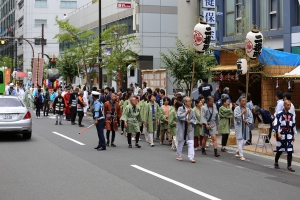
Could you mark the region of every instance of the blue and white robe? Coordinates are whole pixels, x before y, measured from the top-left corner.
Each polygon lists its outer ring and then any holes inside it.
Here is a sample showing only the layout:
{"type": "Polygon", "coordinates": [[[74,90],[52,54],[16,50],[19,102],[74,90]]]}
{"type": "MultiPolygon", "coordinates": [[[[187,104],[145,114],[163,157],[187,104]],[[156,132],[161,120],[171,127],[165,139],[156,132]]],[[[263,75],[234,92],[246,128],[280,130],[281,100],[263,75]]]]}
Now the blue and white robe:
{"type": "Polygon", "coordinates": [[[277,134],[278,132],[282,135],[282,139],[279,139],[276,133],[277,147],[277,151],[288,152],[293,152],[293,137],[296,132],[295,120],[295,116],[292,114],[288,112],[287,113],[283,110],[276,115],[276,117],[274,123],[274,130],[277,134]]]}

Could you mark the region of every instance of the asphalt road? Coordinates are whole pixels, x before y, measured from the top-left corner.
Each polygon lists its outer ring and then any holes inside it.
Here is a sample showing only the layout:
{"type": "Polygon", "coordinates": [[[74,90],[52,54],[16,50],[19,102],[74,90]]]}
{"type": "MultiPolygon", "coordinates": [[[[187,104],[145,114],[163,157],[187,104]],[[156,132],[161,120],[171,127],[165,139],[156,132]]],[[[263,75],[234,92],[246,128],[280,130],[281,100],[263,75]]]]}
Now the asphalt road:
{"type": "MultiPolygon", "coordinates": [[[[141,149],[134,148],[129,149],[124,135],[117,134],[115,143],[117,147],[108,147],[106,151],[94,151],[98,141],[95,126],[81,135],[77,134],[83,129],[69,124],[71,123],[64,121],[62,126],[54,126],[55,120],[51,117],[49,118],[33,119],[33,138],[25,142],[20,135],[8,134],[0,134],[0,199],[8,200],[21,199],[31,200],[64,199],[110,199],[114,200],[141,199],[222,199],[226,200],[281,199],[299,199],[300,193],[300,168],[298,163],[294,163],[293,167],[297,172],[291,173],[286,171],[286,160],[280,162],[281,170],[272,169],[273,159],[267,156],[261,156],[250,153],[244,153],[247,160],[243,162],[234,157],[234,149],[226,153],[221,153],[221,157],[214,158],[212,147],[207,149],[208,156],[202,156],[200,151],[196,151],[195,159],[198,163],[193,164],[188,162],[186,146],[184,150],[183,161],[175,161],[176,153],[170,150],[170,146],[157,144],[153,149],[144,142],[144,136],[140,142],[141,149]],[[74,139],[72,141],[62,136],[74,139]]],[[[83,123],[87,125],[92,124],[92,118],[85,117],[83,123]]]]}

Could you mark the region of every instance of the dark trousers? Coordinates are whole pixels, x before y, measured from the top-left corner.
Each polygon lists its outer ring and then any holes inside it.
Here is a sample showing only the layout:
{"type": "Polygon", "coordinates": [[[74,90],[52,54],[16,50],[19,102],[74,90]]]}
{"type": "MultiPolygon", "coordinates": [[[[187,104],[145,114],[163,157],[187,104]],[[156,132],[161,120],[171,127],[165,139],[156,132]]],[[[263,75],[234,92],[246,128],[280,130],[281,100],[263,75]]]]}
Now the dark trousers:
{"type": "Polygon", "coordinates": [[[77,107],[71,107],[71,122],[75,122],[77,113],[77,107]]]}
{"type": "Polygon", "coordinates": [[[124,131],[124,122],[125,121],[121,120],[121,131],[125,132],[124,131]]]}
{"type": "Polygon", "coordinates": [[[106,120],[103,119],[99,120],[97,125],[96,126],[97,131],[99,140],[98,145],[98,147],[102,147],[102,148],[106,149],[106,144],[104,134],[104,129],[105,121],[106,120]]]}
{"type": "MultiPolygon", "coordinates": [[[[272,133],[272,123],[270,125],[269,134],[269,138],[271,141],[272,133]]],[[[268,139],[266,139],[265,142],[268,143],[269,143],[268,139]]]]}
{"type": "Polygon", "coordinates": [[[229,134],[222,134],[222,146],[226,146],[227,145],[227,141],[228,141],[229,134]]]}
{"type": "Polygon", "coordinates": [[[45,117],[45,112],[47,116],[49,112],[49,102],[48,101],[44,101],[44,105],[43,114],[45,117]]]}
{"type": "MultiPolygon", "coordinates": [[[[160,135],[160,125],[161,124],[157,125],[157,131],[156,138],[158,139],[160,135]]],[[[154,131],[155,131],[155,130],[154,129],[154,131]]]]}
{"type": "MultiPolygon", "coordinates": [[[[127,136],[128,144],[131,145],[131,141],[132,133],[127,133],[127,136]]],[[[138,143],[140,136],[140,132],[139,132],[135,134],[136,144],[138,143]]]]}
{"type": "Polygon", "coordinates": [[[249,140],[248,140],[251,144],[252,142],[252,131],[249,131],[249,140]]]}
{"type": "Polygon", "coordinates": [[[140,133],[143,133],[143,123],[140,127],[140,133]]]}
{"type": "Polygon", "coordinates": [[[78,124],[81,125],[82,124],[82,120],[84,115],[84,112],[82,111],[77,111],[79,119],[78,120],[78,124]]]}
{"type": "MultiPolygon", "coordinates": [[[[288,153],[287,158],[287,167],[291,167],[292,159],[292,152],[286,152],[288,153]]],[[[277,151],[276,155],[275,156],[275,163],[278,163],[278,161],[280,157],[283,152],[281,151],[277,151]]]]}
{"type": "Polygon", "coordinates": [[[40,107],[36,107],[36,116],[39,117],[40,117],[40,112],[41,108],[40,107]]]}
{"type": "MultiPolygon", "coordinates": [[[[113,123],[110,123],[110,128],[112,132],[112,135],[111,144],[113,144],[115,139],[115,132],[113,128],[113,123]]],[[[107,130],[106,135],[107,142],[111,141],[110,140],[110,130],[107,130]]]]}

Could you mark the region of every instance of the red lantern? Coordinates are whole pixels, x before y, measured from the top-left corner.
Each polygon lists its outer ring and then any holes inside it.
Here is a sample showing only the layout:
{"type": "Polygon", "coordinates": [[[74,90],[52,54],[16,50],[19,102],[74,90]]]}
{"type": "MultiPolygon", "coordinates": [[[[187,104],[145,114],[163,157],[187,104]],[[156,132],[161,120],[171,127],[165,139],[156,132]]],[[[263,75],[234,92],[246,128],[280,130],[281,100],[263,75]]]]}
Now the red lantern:
{"type": "Polygon", "coordinates": [[[246,35],[245,43],[245,47],[246,53],[250,58],[256,58],[260,55],[262,48],[263,40],[263,36],[261,32],[258,29],[254,28],[246,35]]]}
{"type": "Polygon", "coordinates": [[[205,52],[209,47],[211,39],[211,26],[205,22],[203,21],[199,22],[201,23],[196,24],[195,28],[194,26],[194,31],[193,35],[194,39],[193,45],[196,51],[199,52],[205,52]]]}

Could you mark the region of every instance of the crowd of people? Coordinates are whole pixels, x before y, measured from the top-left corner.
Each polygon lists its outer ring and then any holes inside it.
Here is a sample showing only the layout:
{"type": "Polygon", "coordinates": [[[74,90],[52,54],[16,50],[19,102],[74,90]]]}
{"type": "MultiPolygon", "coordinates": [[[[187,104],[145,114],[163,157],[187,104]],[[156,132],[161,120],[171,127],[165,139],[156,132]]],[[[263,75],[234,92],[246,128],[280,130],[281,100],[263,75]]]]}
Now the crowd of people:
{"type": "Polygon", "coordinates": [[[95,87],[90,88],[85,84],[82,88],[69,86],[63,89],[43,90],[39,85],[36,89],[33,84],[25,89],[18,86],[16,90],[12,85],[8,85],[7,94],[12,95],[20,95],[27,107],[36,108],[36,119],[40,118],[40,112],[43,111],[44,116],[48,116],[50,111],[57,116],[55,125],[62,125],[63,117],[73,125],[77,125],[76,118],[78,114],[78,126],[83,128],[82,120],[89,108],[93,115],[94,120],[100,141],[95,149],[105,151],[107,146],[116,147],[115,140],[115,134],[121,126],[120,134],[127,136],[128,147],[132,149],[132,141],[135,141],[135,147],[141,148],[139,143],[141,134],[145,136],[145,142],[154,147],[154,139],[159,140],[159,144],[163,145],[166,140],[171,149],[177,152],[177,160],[182,161],[182,149],[185,144],[188,148],[188,158],[191,163],[195,163],[195,151],[200,150],[205,156],[208,139],[212,141],[215,157],[219,157],[217,138],[217,133],[222,135],[220,152],[227,152],[226,147],[232,124],[232,118],[238,146],[235,156],[242,161],[246,160],[243,153],[244,145],[252,145],[252,132],[256,118],[261,123],[270,124],[270,132],[265,142],[269,143],[273,134],[277,141],[277,150],[274,167],[279,169],[278,160],[283,151],[287,152],[288,165],[287,169],[292,172],[294,171],[291,166],[292,159],[294,135],[297,133],[295,123],[295,109],[291,101],[291,94],[277,91],[276,95],[277,105],[273,116],[266,110],[252,103],[250,94],[245,95],[245,88],[239,87],[240,96],[235,103],[230,94],[230,88],[217,85],[215,95],[211,94],[213,90],[207,78],[203,78],[199,90],[199,97],[195,100],[181,93],[176,93],[172,99],[167,96],[164,89],[157,88],[153,90],[147,87],[145,82],[140,89],[138,83],[130,84],[126,92],[121,89],[116,92],[114,88],[107,87],[99,90],[95,87]],[[106,128],[106,140],[103,134],[106,128]]]}

